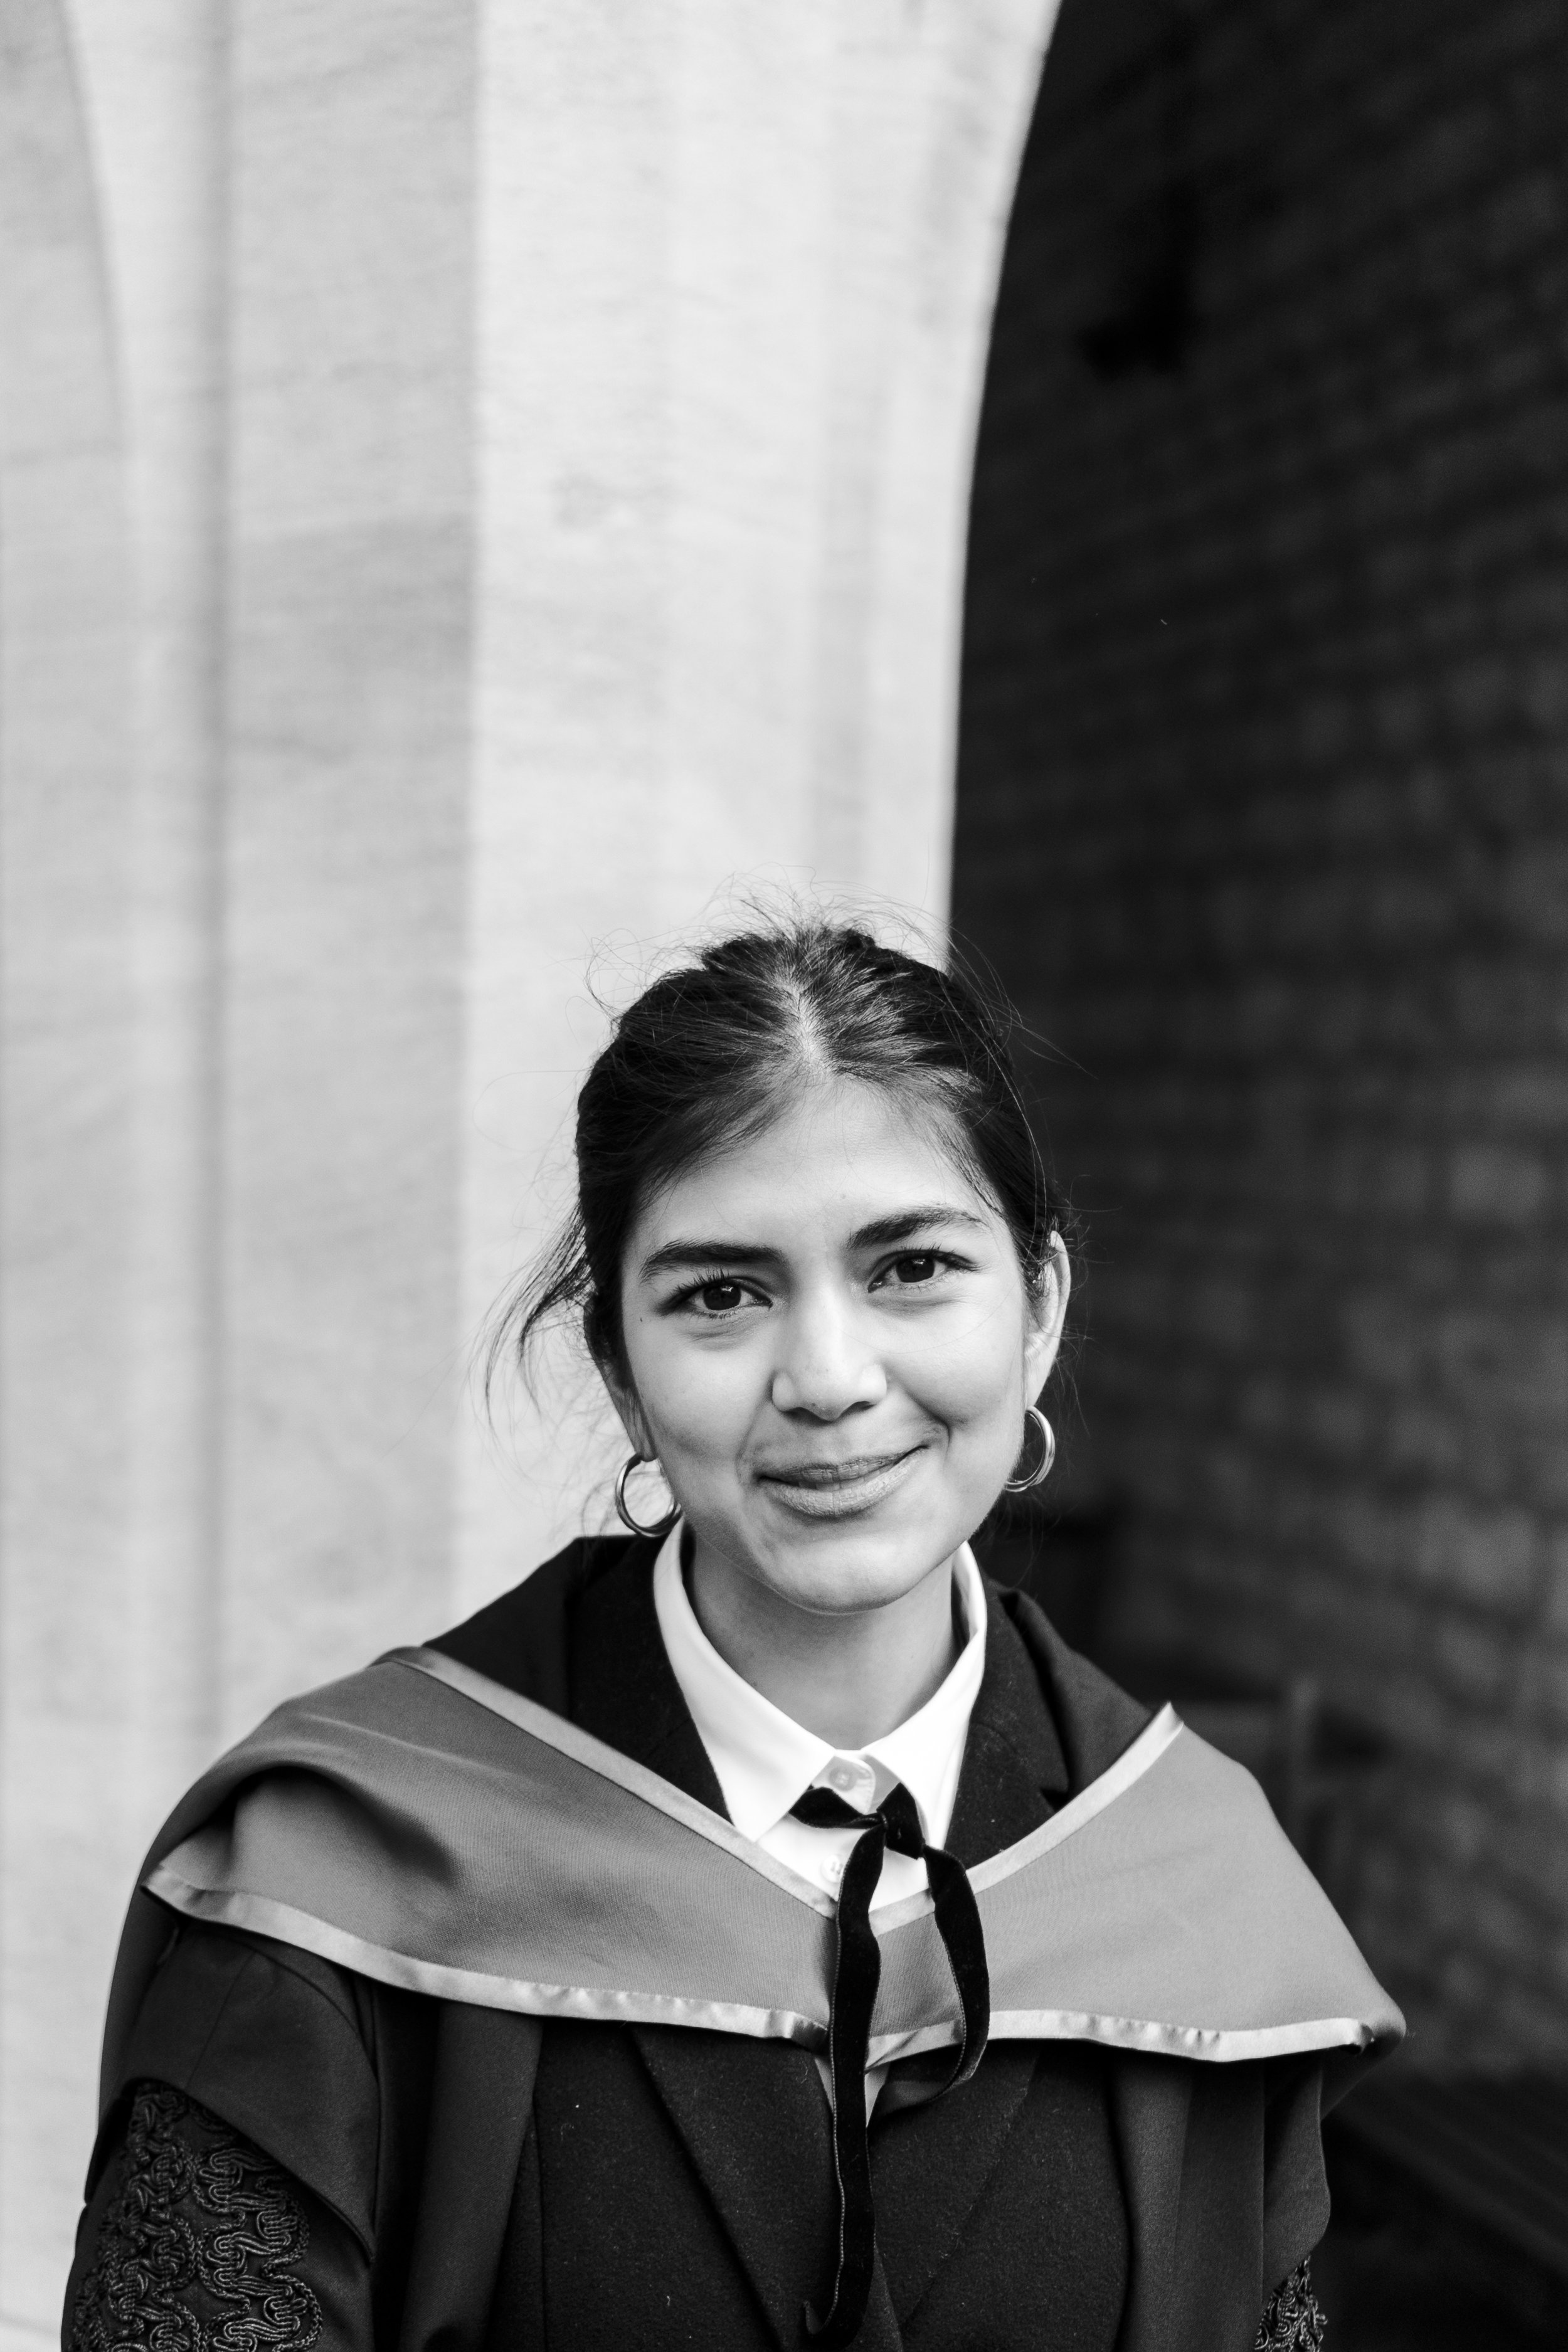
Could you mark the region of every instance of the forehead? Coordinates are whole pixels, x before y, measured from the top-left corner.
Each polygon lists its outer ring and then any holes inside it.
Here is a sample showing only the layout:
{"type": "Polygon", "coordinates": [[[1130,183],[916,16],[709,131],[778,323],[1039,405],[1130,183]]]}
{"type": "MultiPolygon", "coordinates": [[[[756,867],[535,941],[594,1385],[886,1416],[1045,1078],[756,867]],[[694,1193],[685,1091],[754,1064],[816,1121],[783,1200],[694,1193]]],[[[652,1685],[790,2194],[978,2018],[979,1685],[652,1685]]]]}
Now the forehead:
{"type": "Polygon", "coordinates": [[[754,1137],[698,1160],[643,1205],[631,1239],[638,1255],[675,1233],[786,1244],[790,1237],[845,1232],[917,1205],[945,1205],[998,1226],[999,1216],[963,1167],[953,1129],[939,1112],[853,1079],[835,1078],[810,1087],[754,1137]]]}

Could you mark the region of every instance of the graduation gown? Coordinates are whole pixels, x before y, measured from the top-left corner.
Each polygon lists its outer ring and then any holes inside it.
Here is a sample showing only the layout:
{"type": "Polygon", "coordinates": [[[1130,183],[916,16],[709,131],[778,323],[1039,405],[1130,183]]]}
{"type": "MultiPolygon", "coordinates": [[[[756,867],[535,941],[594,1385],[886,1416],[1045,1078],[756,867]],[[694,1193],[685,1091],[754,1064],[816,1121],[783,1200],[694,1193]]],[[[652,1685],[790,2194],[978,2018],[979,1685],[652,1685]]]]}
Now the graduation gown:
{"type": "MultiPolygon", "coordinates": [[[[409,2352],[794,2347],[834,2265],[831,2120],[817,2065],[831,1948],[831,1906],[729,1830],[713,1771],[664,1654],[651,1601],[654,1544],[583,1541],[455,1633],[283,1710],[200,1783],[155,1843],[129,1920],[106,2032],[103,2114],[65,2321],[73,2352],[140,2340],[171,2263],[214,2330],[260,2294],[276,2352],[318,2344],[409,2352]]],[[[1267,2298],[1317,2242],[1328,2216],[1318,2129],[1321,2105],[1400,2024],[1237,1769],[1130,1700],[1064,1645],[1028,1600],[992,1586],[986,1658],[948,1839],[977,1886],[993,1968],[993,2041],[973,2081],[937,2102],[900,2109],[896,2085],[952,2039],[952,1999],[923,1896],[878,1918],[885,1962],[871,2054],[893,2064],[871,2131],[879,2263],[859,2345],[868,2352],[1067,2344],[1110,2352],[1248,2352],[1267,2298]]]]}

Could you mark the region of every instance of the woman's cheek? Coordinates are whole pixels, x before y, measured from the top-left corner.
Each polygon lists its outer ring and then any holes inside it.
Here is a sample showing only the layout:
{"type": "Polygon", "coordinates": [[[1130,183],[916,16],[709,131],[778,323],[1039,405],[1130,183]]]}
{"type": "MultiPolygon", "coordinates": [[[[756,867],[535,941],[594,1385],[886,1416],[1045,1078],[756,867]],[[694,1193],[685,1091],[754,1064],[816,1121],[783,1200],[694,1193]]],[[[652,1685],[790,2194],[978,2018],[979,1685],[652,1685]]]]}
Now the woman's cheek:
{"type": "Polygon", "coordinates": [[[753,1418],[743,1349],[706,1346],[679,1331],[668,1336],[662,1333],[640,1390],[649,1419],[668,1447],[694,1462],[723,1462],[738,1455],[753,1418]]]}
{"type": "Polygon", "coordinates": [[[1016,1316],[1000,1311],[947,1319],[944,1328],[935,1317],[911,1347],[900,1351],[896,1373],[908,1392],[929,1415],[959,1434],[994,1420],[1013,1433],[1022,1396],[1023,1336],[1016,1316]]]}

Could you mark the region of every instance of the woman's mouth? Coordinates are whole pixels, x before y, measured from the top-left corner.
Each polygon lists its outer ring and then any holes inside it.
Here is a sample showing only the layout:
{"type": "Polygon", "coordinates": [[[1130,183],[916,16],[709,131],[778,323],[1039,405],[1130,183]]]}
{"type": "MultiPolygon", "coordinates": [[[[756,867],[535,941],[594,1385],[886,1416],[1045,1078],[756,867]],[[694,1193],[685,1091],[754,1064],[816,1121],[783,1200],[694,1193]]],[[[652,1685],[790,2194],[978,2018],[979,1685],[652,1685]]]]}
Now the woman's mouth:
{"type": "Polygon", "coordinates": [[[873,1508],[903,1482],[925,1448],[918,1445],[901,1453],[856,1456],[841,1462],[810,1462],[773,1467],[757,1473],[757,1480],[781,1506],[796,1515],[818,1520],[852,1517],[873,1508]]]}

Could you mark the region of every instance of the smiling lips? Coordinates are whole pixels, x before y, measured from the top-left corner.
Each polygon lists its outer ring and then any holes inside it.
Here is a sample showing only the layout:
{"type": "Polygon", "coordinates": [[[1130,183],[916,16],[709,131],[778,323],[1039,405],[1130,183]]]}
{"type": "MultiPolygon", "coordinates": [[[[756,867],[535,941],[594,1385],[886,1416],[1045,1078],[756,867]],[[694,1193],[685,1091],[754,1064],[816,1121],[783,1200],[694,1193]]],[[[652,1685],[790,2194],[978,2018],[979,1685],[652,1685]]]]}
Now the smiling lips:
{"type": "Polygon", "coordinates": [[[842,1462],[809,1462],[760,1471],[757,1482],[766,1487],[785,1508],[801,1516],[820,1519],[852,1516],[871,1508],[900,1485],[924,1449],[917,1445],[903,1453],[857,1456],[842,1462]]]}

